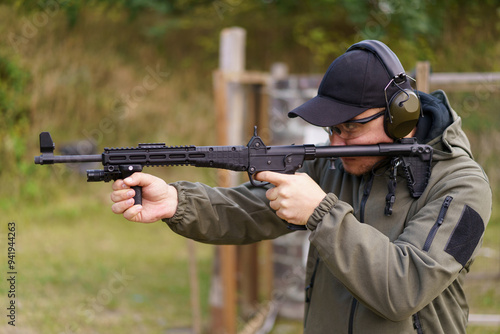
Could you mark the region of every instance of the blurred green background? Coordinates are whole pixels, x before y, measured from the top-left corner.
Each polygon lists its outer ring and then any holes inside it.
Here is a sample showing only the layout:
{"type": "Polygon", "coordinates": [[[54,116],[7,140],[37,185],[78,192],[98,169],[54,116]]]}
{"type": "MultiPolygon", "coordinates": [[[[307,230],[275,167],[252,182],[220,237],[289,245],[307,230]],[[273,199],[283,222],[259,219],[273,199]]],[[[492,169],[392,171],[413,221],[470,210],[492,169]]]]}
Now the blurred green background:
{"type": "MultiPolygon", "coordinates": [[[[254,0],[177,1],[141,0],[48,0],[12,1],[0,3],[0,182],[0,213],[3,218],[0,245],[3,253],[2,270],[7,266],[7,223],[16,222],[17,309],[16,330],[7,324],[3,314],[0,332],[27,333],[171,333],[191,325],[186,240],[173,234],[163,223],[148,225],[133,224],[111,213],[110,184],[86,183],[85,175],[61,166],[40,167],[33,164],[33,157],[38,154],[38,133],[50,130],[57,147],[80,140],[86,145],[94,141],[99,153],[104,146],[134,146],[140,142],[165,142],[169,145],[214,145],[216,138],[211,74],[218,66],[219,33],[223,28],[237,25],[247,30],[247,70],[268,71],[273,62],[285,62],[293,73],[323,73],[333,59],[343,53],[348,46],[362,39],[381,39],[397,53],[406,69],[411,70],[417,61],[429,60],[434,72],[500,72],[500,1],[348,0],[254,0]],[[154,72],[157,84],[144,91],[144,79],[154,72]]],[[[498,214],[499,151],[500,143],[500,88],[480,88],[470,92],[449,94],[452,105],[462,118],[476,157],[491,178],[494,197],[493,215],[486,232],[484,251],[473,267],[468,292],[472,313],[500,314],[500,293],[498,289],[500,266],[500,224],[498,214]]],[[[197,244],[197,249],[204,327],[209,325],[208,292],[214,251],[211,246],[197,244]]],[[[169,181],[183,179],[215,184],[215,171],[185,167],[148,169],[169,181]]],[[[274,333],[300,333],[300,323],[279,320],[274,333]]],[[[7,304],[7,283],[2,275],[0,286],[1,309],[7,304]]],[[[499,328],[471,326],[470,333],[500,333],[499,328]]]]}

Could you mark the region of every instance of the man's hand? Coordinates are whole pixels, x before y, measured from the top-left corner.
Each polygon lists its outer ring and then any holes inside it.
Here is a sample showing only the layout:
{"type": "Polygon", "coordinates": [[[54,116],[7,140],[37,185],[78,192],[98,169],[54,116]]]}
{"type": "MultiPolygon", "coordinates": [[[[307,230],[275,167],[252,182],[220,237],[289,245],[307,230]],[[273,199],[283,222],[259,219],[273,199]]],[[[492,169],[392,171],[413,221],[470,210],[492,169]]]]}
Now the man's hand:
{"type": "Polygon", "coordinates": [[[178,202],[178,196],[176,188],[169,185],[163,180],[150,174],[142,173],[134,173],[133,175],[123,180],[116,180],[113,184],[112,188],[111,199],[114,203],[112,206],[112,211],[117,214],[122,214],[127,220],[144,223],[152,223],[164,218],[170,218],[176,213],[178,202]],[[142,186],[142,205],[134,205],[134,198],[135,192],[131,187],[134,186],[142,186]]]}
{"type": "Polygon", "coordinates": [[[266,196],[270,201],[270,207],[275,210],[277,215],[281,218],[292,224],[299,225],[305,225],[316,208],[325,197],[326,193],[320,188],[320,186],[305,173],[297,173],[293,175],[281,174],[267,171],[256,174],[256,180],[268,182],[276,186],[270,189],[266,192],[266,196]]]}

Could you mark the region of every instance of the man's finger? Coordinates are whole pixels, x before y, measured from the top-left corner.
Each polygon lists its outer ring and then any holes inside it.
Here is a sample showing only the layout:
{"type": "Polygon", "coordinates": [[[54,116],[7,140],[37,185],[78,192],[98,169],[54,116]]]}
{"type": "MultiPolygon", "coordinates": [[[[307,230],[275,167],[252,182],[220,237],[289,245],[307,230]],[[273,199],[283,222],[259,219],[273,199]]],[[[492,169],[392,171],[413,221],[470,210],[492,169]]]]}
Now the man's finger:
{"type": "Polygon", "coordinates": [[[121,190],[116,190],[111,193],[110,197],[112,201],[116,203],[127,199],[133,198],[135,194],[135,191],[132,189],[119,189],[121,190]]]}
{"type": "Polygon", "coordinates": [[[113,213],[117,214],[121,214],[123,213],[134,205],[134,201],[133,199],[129,199],[127,200],[118,202],[113,204],[111,208],[113,213]]]}
{"type": "Polygon", "coordinates": [[[284,182],[288,179],[289,175],[268,171],[262,171],[264,172],[260,172],[255,175],[255,179],[259,181],[268,182],[276,186],[277,186],[284,182]]]}
{"type": "Polygon", "coordinates": [[[266,198],[271,201],[273,201],[277,200],[278,196],[279,189],[276,187],[275,187],[268,189],[266,192],[266,198]]]}
{"type": "Polygon", "coordinates": [[[139,185],[141,183],[142,179],[142,173],[135,173],[130,176],[126,178],[123,180],[124,184],[130,187],[139,185]]]}
{"type": "Polygon", "coordinates": [[[125,184],[130,187],[137,186],[145,187],[146,186],[150,185],[155,179],[155,177],[150,174],[140,172],[136,172],[123,180],[124,184],[125,184]]]}
{"type": "Polygon", "coordinates": [[[136,222],[141,221],[140,217],[138,216],[141,211],[143,210],[143,206],[141,205],[133,205],[133,206],[126,210],[123,214],[124,218],[130,221],[132,221],[136,222]]]}
{"type": "Polygon", "coordinates": [[[130,188],[122,181],[124,180],[118,179],[112,185],[112,190],[120,190],[126,188],[130,188]]]}

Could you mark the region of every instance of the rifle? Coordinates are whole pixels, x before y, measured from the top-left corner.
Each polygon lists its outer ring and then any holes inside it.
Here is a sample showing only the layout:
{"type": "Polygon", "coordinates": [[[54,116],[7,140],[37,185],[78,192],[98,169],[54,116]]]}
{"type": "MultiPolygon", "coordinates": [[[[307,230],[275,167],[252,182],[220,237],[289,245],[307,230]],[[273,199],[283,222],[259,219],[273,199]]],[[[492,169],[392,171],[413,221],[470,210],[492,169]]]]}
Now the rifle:
{"type": "MultiPolygon", "coordinates": [[[[325,158],[332,160],[331,168],[334,168],[333,160],[339,157],[376,156],[400,157],[404,168],[410,190],[413,197],[419,197],[422,193],[426,186],[430,175],[433,149],[428,145],[418,144],[416,138],[404,138],[395,143],[370,145],[330,146],[301,145],[267,146],[257,134],[257,126],[247,146],[167,146],[163,143],[140,144],[136,147],[128,148],[104,148],[103,154],[89,155],[54,155],[55,145],[49,132],[42,132],[39,137],[41,155],[34,158],[35,164],[102,162],[103,170],[87,170],[87,182],[109,181],[126,178],[136,172],[141,172],[145,166],[153,167],[158,166],[189,166],[216,168],[247,172],[251,183],[255,186],[261,186],[265,184],[254,180],[255,174],[262,171],[272,171],[281,173],[292,174],[302,167],[304,161],[325,158]]],[[[134,204],[142,204],[142,192],[141,187],[132,187],[135,191],[134,204]]]]}

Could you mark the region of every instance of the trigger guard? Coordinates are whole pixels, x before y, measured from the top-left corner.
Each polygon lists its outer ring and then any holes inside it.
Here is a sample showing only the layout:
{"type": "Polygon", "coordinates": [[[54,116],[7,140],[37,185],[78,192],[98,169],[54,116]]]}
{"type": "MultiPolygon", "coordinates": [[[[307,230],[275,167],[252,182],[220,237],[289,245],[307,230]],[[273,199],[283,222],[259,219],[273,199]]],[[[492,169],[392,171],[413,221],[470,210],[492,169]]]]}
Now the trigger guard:
{"type": "Polygon", "coordinates": [[[248,173],[249,180],[252,185],[252,186],[257,187],[263,187],[270,184],[269,182],[255,180],[253,177],[254,174],[248,173]]]}

